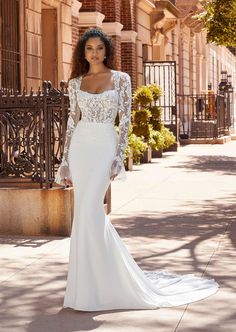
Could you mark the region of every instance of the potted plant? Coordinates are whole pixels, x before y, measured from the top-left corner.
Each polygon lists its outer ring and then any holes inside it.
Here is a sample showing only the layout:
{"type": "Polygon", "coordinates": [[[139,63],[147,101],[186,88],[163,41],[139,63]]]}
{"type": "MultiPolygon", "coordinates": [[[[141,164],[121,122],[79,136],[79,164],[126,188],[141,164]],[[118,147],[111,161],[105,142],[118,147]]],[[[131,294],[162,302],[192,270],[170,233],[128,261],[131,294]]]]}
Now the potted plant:
{"type": "Polygon", "coordinates": [[[161,157],[163,149],[166,149],[175,143],[175,137],[164,125],[162,119],[162,108],[156,104],[161,95],[163,95],[163,91],[158,85],[154,84],[149,84],[147,85],[138,87],[135,91],[133,97],[134,101],[138,107],[133,112],[133,131],[136,136],[142,137],[145,143],[147,143],[147,149],[144,153],[143,157],[141,157],[141,162],[150,162],[152,157],[161,157]]]}
{"type": "Polygon", "coordinates": [[[152,147],[152,156],[153,158],[162,157],[163,148],[164,144],[164,139],[161,133],[161,130],[163,126],[161,118],[162,113],[162,109],[160,106],[154,105],[155,106],[150,106],[150,108],[149,109],[151,113],[151,117],[150,122],[152,126],[153,130],[152,134],[154,141],[152,147]]]}
{"type": "Polygon", "coordinates": [[[142,156],[140,156],[140,162],[151,162],[151,144],[150,146],[151,138],[151,133],[152,127],[150,124],[151,113],[148,108],[148,106],[153,100],[152,91],[146,86],[140,86],[135,90],[133,97],[134,101],[139,107],[133,111],[133,132],[137,137],[142,137],[147,147],[142,156]]]}
{"type": "Polygon", "coordinates": [[[131,167],[131,162],[128,156],[132,155],[132,159],[134,164],[140,164],[140,158],[141,156],[147,148],[147,145],[142,138],[137,136],[132,132],[131,132],[129,136],[128,145],[126,151],[126,158],[125,165],[127,170],[133,170],[129,168],[131,167]]]}
{"type": "Polygon", "coordinates": [[[161,130],[161,133],[164,139],[164,141],[163,150],[169,149],[168,148],[176,143],[176,138],[172,132],[167,128],[164,125],[161,130]]]}

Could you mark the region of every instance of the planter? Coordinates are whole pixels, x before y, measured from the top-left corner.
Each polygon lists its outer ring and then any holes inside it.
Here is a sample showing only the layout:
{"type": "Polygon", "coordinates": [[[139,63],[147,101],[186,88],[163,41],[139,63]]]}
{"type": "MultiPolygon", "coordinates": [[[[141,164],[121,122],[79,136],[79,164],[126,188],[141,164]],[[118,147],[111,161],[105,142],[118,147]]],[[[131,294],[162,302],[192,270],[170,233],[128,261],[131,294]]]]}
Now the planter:
{"type": "Polygon", "coordinates": [[[128,157],[126,158],[125,169],[129,171],[132,171],[133,169],[133,153],[132,149],[130,149],[130,153],[128,157]]]}
{"type": "Polygon", "coordinates": [[[141,155],[140,160],[141,163],[149,163],[151,162],[152,154],[152,150],[150,146],[148,146],[148,147],[144,153],[145,154],[141,155]]]}
{"type": "Polygon", "coordinates": [[[168,148],[163,150],[165,151],[163,152],[177,152],[178,151],[179,143],[180,142],[176,143],[175,143],[168,148]]]}
{"type": "Polygon", "coordinates": [[[152,158],[162,158],[163,154],[163,149],[158,149],[160,150],[152,150],[152,158]]]}
{"type": "MultiPolygon", "coordinates": [[[[70,237],[73,218],[74,191],[73,187],[67,188],[63,188],[60,186],[48,189],[38,189],[14,187],[8,188],[0,188],[0,234],[15,235],[44,236],[44,235],[70,237]]],[[[105,197],[104,208],[107,214],[111,212],[111,186],[109,186],[105,197]]]]}

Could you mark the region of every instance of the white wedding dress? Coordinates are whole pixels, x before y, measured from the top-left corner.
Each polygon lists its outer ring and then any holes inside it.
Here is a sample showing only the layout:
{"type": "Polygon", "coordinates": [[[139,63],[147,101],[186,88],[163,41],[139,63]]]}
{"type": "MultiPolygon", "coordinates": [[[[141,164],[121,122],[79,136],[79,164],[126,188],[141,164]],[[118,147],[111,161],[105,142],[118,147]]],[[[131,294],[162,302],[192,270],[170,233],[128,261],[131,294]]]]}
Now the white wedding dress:
{"type": "Polygon", "coordinates": [[[114,89],[95,94],[80,90],[81,77],[70,80],[69,85],[70,108],[63,159],[56,176],[56,182],[60,184],[65,176],[72,178],[74,190],[74,217],[72,227],[67,284],[63,307],[69,307],[77,310],[90,311],[121,309],[152,309],[182,305],[202,299],[216,292],[219,285],[213,280],[199,278],[192,275],[174,275],[165,271],[147,272],[141,270],[128,251],[104,211],[104,196],[110,183],[110,175],[119,172],[118,178],[124,179],[125,175],[123,161],[128,135],[128,129],[130,124],[131,92],[130,78],[128,74],[112,70],[114,89]],[[116,132],[114,125],[117,112],[119,113],[119,136],[116,132]],[[79,122],[80,112],[83,116],[79,122]]]}

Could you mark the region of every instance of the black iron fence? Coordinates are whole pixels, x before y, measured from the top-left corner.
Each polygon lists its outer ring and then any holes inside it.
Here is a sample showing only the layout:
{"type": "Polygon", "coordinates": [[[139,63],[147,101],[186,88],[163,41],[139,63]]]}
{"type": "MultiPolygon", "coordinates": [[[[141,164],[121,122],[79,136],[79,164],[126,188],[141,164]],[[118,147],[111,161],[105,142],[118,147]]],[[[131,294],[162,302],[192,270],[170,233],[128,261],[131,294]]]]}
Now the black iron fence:
{"type": "Polygon", "coordinates": [[[25,90],[21,95],[16,91],[8,90],[4,89],[0,90],[0,186],[6,186],[7,183],[35,183],[42,187],[50,188],[53,184],[56,171],[60,163],[63,152],[69,104],[69,100],[65,83],[61,81],[60,89],[52,88],[50,82],[44,81],[42,92],[40,89],[35,93],[31,90],[28,95],[25,90]]]}
{"type": "Polygon", "coordinates": [[[145,61],[144,64],[144,84],[150,84],[155,83],[161,87],[164,93],[157,102],[157,105],[162,107],[163,110],[162,119],[166,127],[168,127],[174,134],[178,141],[178,136],[179,132],[178,127],[178,119],[176,99],[176,61],[145,61]]]}
{"type": "Polygon", "coordinates": [[[232,124],[232,118],[230,109],[229,100],[223,95],[216,94],[212,93],[207,94],[191,95],[177,95],[177,102],[179,110],[180,122],[180,138],[215,138],[220,137],[228,133],[229,129],[232,124]]]}

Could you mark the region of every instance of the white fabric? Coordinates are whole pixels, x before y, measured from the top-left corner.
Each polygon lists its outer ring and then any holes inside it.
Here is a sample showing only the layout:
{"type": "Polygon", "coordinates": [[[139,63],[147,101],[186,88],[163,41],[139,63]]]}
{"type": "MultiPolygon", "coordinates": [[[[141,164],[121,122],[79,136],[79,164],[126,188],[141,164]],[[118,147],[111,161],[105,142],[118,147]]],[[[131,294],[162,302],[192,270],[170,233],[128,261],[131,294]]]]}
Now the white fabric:
{"type": "MultiPolygon", "coordinates": [[[[151,309],[181,305],[202,299],[216,292],[219,285],[212,280],[198,278],[191,275],[174,275],[164,271],[145,272],[140,269],[129,253],[104,211],[103,202],[105,193],[110,183],[111,170],[115,157],[119,164],[124,155],[130,118],[130,102],[131,96],[129,75],[113,71],[115,82],[115,89],[98,94],[92,94],[80,90],[79,79],[71,80],[70,87],[71,116],[68,120],[67,142],[63,164],[67,172],[69,164],[74,190],[74,216],[71,237],[67,284],[63,306],[85,311],[92,311],[118,309],[151,309]],[[121,122],[120,133],[123,137],[117,135],[114,125],[115,117],[119,109],[121,116],[121,122]],[[124,84],[123,96],[120,95],[120,83],[124,84]],[[82,113],[82,119],[77,122],[79,109],[82,113]]],[[[58,180],[62,181],[59,173],[58,180]]]]}
{"type": "Polygon", "coordinates": [[[73,79],[69,81],[68,89],[70,101],[70,110],[67,125],[66,138],[64,152],[62,162],[55,178],[55,183],[62,184],[65,177],[71,179],[71,175],[68,160],[68,155],[71,138],[80,118],[80,113],[82,113],[82,121],[101,123],[109,123],[114,124],[117,113],[119,114],[119,139],[116,148],[116,152],[111,166],[110,175],[119,174],[114,180],[126,180],[126,175],[124,165],[125,151],[128,139],[128,130],[130,125],[131,115],[131,83],[129,75],[125,73],[112,70],[112,74],[114,83],[114,89],[97,94],[93,94],[80,90],[82,76],[73,79]]]}

